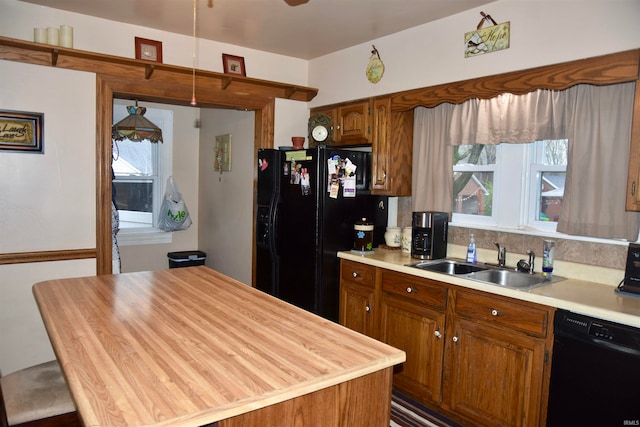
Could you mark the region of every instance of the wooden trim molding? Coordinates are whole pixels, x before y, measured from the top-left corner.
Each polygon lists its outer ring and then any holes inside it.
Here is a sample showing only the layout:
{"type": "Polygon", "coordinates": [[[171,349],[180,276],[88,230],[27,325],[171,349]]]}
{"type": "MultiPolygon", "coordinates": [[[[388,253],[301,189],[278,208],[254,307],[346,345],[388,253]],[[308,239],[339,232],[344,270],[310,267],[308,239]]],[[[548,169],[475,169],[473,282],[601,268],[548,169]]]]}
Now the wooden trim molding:
{"type": "Polygon", "coordinates": [[[420,106],[427,107],[433,107],[446,102],[458,104],[474,98],[487,99],[506,92],[517,94],[524,94],[539,89],[563,90],[578,84],[606,85],[634,81],[638,78],[638,70],[640,54],[640,50],[631,50],[607,55],[496,75],[484,77],[395,93],[391,97],[391,111],[408,111],[420,106]]]}
{"type": "Polygon", "coordinates": [[[97,258],[97,254],[96,249],[77,249],[73,250],[64,250],[42,251],[34,252],[8,253],[0,254],[0,265],[43,262],[62,261],[97,258]]]}

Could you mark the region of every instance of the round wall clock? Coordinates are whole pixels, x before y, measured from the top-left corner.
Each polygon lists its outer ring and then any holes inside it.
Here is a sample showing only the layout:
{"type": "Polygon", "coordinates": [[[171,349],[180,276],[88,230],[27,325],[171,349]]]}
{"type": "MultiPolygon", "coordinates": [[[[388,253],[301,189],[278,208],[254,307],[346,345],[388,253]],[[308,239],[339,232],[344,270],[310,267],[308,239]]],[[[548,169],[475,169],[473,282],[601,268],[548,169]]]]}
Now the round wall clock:
{"type": "Polygon", "coordinates": [[[317,145],[329,145],[332,143],[333,127],[333,121],[331,117],[325,114],[320,113],[316,113],[309,118],[308,125],[309,141],[314,143],[317,145]]]}
{"type": "Polygon", "coordinates": [[[366,75],[368,80],[372,83],[376,83],[381,80],[384,73],[384,65],[380,58],[379,54],[374,45],[373,47],[372,54],[369,61],[366,71],[366,75]]]}

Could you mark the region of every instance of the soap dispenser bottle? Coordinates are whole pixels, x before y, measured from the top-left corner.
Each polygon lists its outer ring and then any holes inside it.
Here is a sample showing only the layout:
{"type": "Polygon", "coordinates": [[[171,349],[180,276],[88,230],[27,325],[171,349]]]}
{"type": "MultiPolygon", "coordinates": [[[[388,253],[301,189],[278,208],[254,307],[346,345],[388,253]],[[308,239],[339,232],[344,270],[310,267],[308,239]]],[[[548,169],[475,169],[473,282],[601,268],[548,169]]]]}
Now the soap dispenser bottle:
{"type": "Polygon", "coordinates": [[[470,263],[474,263],[474,265],[477,261],[476,247],[474,234],[470,234],[470,238],[467,253],[466,261],[470,263]]]}

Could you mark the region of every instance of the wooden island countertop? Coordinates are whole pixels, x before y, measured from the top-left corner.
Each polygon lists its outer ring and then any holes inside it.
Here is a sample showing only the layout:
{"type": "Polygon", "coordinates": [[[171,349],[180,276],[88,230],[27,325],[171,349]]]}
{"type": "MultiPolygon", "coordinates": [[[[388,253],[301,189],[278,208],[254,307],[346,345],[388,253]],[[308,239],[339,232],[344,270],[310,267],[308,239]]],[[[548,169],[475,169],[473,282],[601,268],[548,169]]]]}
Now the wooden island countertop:
{"type": "Polygon", "coordinates": [[[176,269],[46,281],[34,285],[33,291],[54,349],[68,383],[82,421],[87,426],[198,426],[220,421],[219,426],[264,425],[364,426],[373,421],[388,425],[392,367],[406,360],[404,352],[293,306],[206,267],[190,267],[176,269]],[[366,414],[379,412],[373,419],[366,414]]]}

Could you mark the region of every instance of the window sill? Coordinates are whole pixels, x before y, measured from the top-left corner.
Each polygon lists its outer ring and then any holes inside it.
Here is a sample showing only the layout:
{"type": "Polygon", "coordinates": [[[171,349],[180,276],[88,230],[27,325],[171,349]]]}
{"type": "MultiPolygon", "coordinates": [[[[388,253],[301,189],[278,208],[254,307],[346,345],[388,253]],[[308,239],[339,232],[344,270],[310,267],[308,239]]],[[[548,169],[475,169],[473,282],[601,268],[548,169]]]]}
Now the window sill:
{"type": "Polygon", "coordinates": [[[459,222],[455,223],[451,221],[448,226],[463,229],[474,229],[498,232],[532,236],[553,239],[558,239],[579,241],[613,245],[628,246],[629,242],[625,240],[606,239],[590,237],[578,236],[564,234],[553,231],[548,231],[530,228],[529,227],[513,228],[500,227],[493,225],[479,224],[475,224],[459,222]]]}
{"type": "Polygon", "coordinates": [[[117,237],[118,245],[121,246],[147,245],[152,244],[162,244],[171,243],[173,234],[172,232],[165,232],[155,228],[146,227],[148,228],[123,228],[118,232],[117,237]]]}

